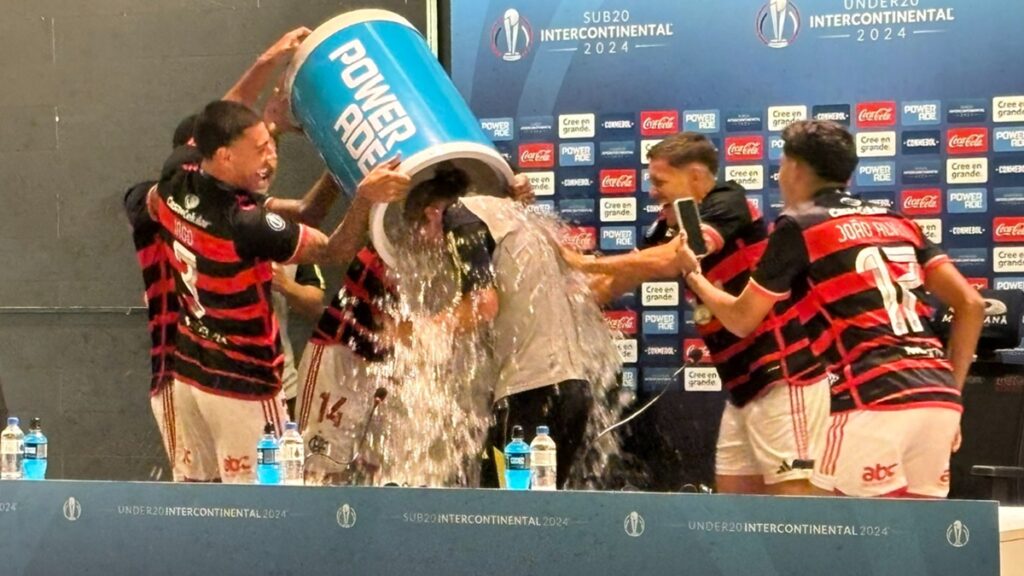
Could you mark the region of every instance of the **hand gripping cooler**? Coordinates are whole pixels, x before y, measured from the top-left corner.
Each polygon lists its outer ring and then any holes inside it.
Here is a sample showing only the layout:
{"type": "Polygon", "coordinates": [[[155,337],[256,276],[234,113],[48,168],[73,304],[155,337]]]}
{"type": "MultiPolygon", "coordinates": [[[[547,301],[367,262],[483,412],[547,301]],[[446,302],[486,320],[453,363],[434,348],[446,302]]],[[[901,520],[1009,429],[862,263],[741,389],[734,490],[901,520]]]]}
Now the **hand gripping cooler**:
{"type": "MultiPolygon", "coordinates": [[[[318,27],[300,46],[287,72],[286,81],[293,116],[322,155],[328,167],[349,195],[353,195],[360,180],[377,164],[401,153],[401,169],[413,178],[413,184],[432,177],[435,164],[448,160],[467,171],[472,181],[471,190],[477,193],[504,194],[513,172],[480,128],[478,122],[420,35],[407,20],[389,11],[369,9],[341,14],[318,27]]],[[[391,240],[406,229],[401,221],[401,203],[375,206],[371,218],[371,241],[386,262],[395,265],[391,240]]]]}

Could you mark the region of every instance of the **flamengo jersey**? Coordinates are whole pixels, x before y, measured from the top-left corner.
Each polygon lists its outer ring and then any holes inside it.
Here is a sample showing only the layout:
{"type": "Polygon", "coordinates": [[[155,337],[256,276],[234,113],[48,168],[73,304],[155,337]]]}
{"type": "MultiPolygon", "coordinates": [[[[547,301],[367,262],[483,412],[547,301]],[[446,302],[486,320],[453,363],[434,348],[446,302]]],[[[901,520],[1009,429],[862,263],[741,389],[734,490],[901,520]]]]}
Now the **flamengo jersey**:
{"type": "MultiPolygon", "coordinates": [[[[697,329],[707,346],[717,370],[735,405],[742,406],[758,395],[761,390],[774,383],[781,382],[791,385],[803,385],[820,381],[826,374],[811,352],[810,343],[791,300],[784,299],[779,301],[758,328],[744,339],[729,332],[716,318],[704,320],[696,313],[697,329]]],[[[732,295],[739,295],[745,287],[750,275],[766,246],[767,230],[760,211],[747,200],[744,189],[733,181],[712,190],[700,203],[700,212],[705,234],[711,241],[709,248],[713,252],[701,261],[703,273],[708,279],[732,295]]]]}
{"type": "Polygon", "coordinates": [[[342,287],[324,311],[314,331],[311,341],[323,345],[345,345],[357,355],[371,362],[383,361],[392,355],[392,348],[380,339],[380,335],[383,330],[389,304],[394,301],[395,294],[387,276],[386,264],[370,246],[360,250],[347,269],[342,287]]]}
{"type": "Polygon", "coordinates": [[[151,340],[151,373],[150,393],[155,394],[159,387],[173,380],[173,359],[179,309],[178,301],[174,288],[174,276],[160,232],[161,225],[152,219],[148,213],[146,201],[149,191],[157,182],[142,182],[128,190],[124,198],[124,206],[132,228],[133,239],[145,286],[145,299],[148,311],[148,323],[151,340]]]}
{"type": "Polygon", "coordinates": [[[792,295],[800,304],[814,351],[835,368],[836,381],[832,384],[832,411],[911,404],[945,406],[960,410],[960,394],[954,385],[951,366],[928,321],[932,312],[922,287],[926,271],[949,260],[940,249],[925,238],[915,224],[901,215],[870,205],[837,188],[819,191],[810,204],[782,213],[761,262],[753,277],[752,285],[778,297],[792,295]]]}
{"type": "Polygon", "coordinates": [[[194,148],[185,146],[176,150],[165,165],[158,187],[159,200],[154,206],[170,261],[175,273],[176,288],[181,306],[176,343],[175,369],[176,378],[216,394],[251,399],[265,399],[275,396],[280,389],[283,360],[278,327],[271,300],[272,261],[285,262],[294,257],[305,229],[265,210],[260,200],[249,192],[228,186],[199,171],[200,156],[194,148]]]}

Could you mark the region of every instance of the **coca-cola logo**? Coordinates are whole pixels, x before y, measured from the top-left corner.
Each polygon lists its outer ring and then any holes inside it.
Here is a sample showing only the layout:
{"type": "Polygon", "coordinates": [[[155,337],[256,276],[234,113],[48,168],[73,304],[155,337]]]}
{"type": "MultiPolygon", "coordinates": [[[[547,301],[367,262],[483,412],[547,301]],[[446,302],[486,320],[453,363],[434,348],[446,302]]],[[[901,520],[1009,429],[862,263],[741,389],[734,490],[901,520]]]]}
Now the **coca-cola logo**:
{"type": "Polygon", "coordinates": [[[588,251],[596,249],[596,230],[592,227],[574,227],[566,230],[562,238],[562,244],[567,247],[581,251],[588,251]]]}
{"type": "Polygon", "coordinates": [[[881,109],[869,110],[861,110],[858,115],[858,120],[860,123],[869,122],[888,122],[892,120],[893,116],[893,108],[879,108],[881,109]]]}
{"type": "Polygon", "coordinates": [[[989,282],[987,278],[976,278],[970,277],[966,279],[968,284],[977,290],[989,289],[989,282]]]}
{"type": "Polygon", "coordinates": [[[953,129],[949,130],[947,137],[947,151],[952,154],[975,153],[986,152],[988,149],[988,137],[987,128],[971,128],[953,129]]]}
{"type": "Polygon", "coordinates": [[[553,144],[542,143],[540,144],[528,144],[520,146],[519,151],[519,166],[525,168],[554,167],[554,149],[553,144]]]}
{"type": "Polygon", "coordinates": [[[993,226],[993,234],[995,242],[1024,242],[1024,217],[1003,217],[994,219],[993,226]]]}
{"type": "Polygon", "coordinates": [[[668,115],[657,118],[647,118],[643,120],[642,127],[645,130],[665,130],[673,128],[675,123],[674,119],[668,115]]]}
{"type": "Polygon", "coordinates": [[[600,191],[603,193],[633,193],[636,189],[636,170],[603,170],[600,174],[600,191]]]}
{"type": "Polygon", "coordinates": [[[604,314],[606,323],[610,330],[621,333],[625,335],[631,335],[636,334],[638,323],[637,313],[630,311],[609,311],[604,314]]]}
{"type": "Polygon", "coordinates": [[[885,126],[895,125],[895,102],[889,101],[884,101],[880,102],[873,102],[861,103],[857,105],[857,124],[862,127],[885,126]]]}
{"type": "Polygon", "coordinates": [[[904,214],[911,215],[936,214],[941,212],[942,208],[941,203],[941,191],[937,189],[925,189],[923,190],[907,190],[903,191],[901,199],[901,209],[904,214]]]}
{"type": "Polygon", "coordinates": [[[750,137],[727,138],[725,143],[726,151],[726,160],[730,162],[737,161],[760,160],[763,155],[763,139],[759,136],[750,137]]]}
{"type": "Polygon", "coordinates": [[[679,116],[678,111],[672,110],[662,110],[660,111],[642,111],[640,124],[641,130],[641,135],[647,136],[656,135],[670,135],[678,132],[679,120],[679,116]]]}

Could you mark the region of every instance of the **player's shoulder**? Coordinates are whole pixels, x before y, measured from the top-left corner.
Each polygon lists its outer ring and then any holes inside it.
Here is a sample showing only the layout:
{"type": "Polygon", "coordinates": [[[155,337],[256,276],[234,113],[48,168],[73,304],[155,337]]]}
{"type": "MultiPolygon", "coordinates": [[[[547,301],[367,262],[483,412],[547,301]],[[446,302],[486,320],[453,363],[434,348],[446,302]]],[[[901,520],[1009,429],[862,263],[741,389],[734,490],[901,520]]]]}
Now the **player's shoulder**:
{"type": "Polygon", "coordinates": [[[148,208],[148,196],[149,192],[156,183],[155,181],[144,181],[136,184],[127,189],[123,198],[123,206],[133,228],[152,221],[148,208]]]}

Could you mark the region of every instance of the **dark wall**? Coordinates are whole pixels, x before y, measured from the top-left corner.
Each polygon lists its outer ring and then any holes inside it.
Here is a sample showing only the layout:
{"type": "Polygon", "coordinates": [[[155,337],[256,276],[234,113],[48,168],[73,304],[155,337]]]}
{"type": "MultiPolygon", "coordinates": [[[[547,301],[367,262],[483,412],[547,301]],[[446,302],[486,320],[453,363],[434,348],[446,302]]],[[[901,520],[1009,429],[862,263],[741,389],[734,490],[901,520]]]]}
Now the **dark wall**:
{"type": "MultiPolygon", "coordinates": [[[[23,420],[40,415],[50,440],[50,478],[169,478],[148,404],[148,340],[145,315],[139,312],[143,287],[119,201],[125,189],[135,181],[153,178],[169,150],[171,133],[179,119],[223,94],[261,51],[288,30],[300,25],[313,27],[335,14],[356,8],[383,7],[401,13],[423,31],[426,24],[425,0],[37,0],[5,3],[0,26],[0,234],[0,387],[9,411],[23,420]]],[[[299,196],[323,169],[318,157],[301,136],[283,142],[275,195],[299,196]]],[[[295,320],[292,339],[303,340],[309,326],[295,320]]],[[[336,209],[326,225],[334,225],[341,210],[336,209]]]]}

